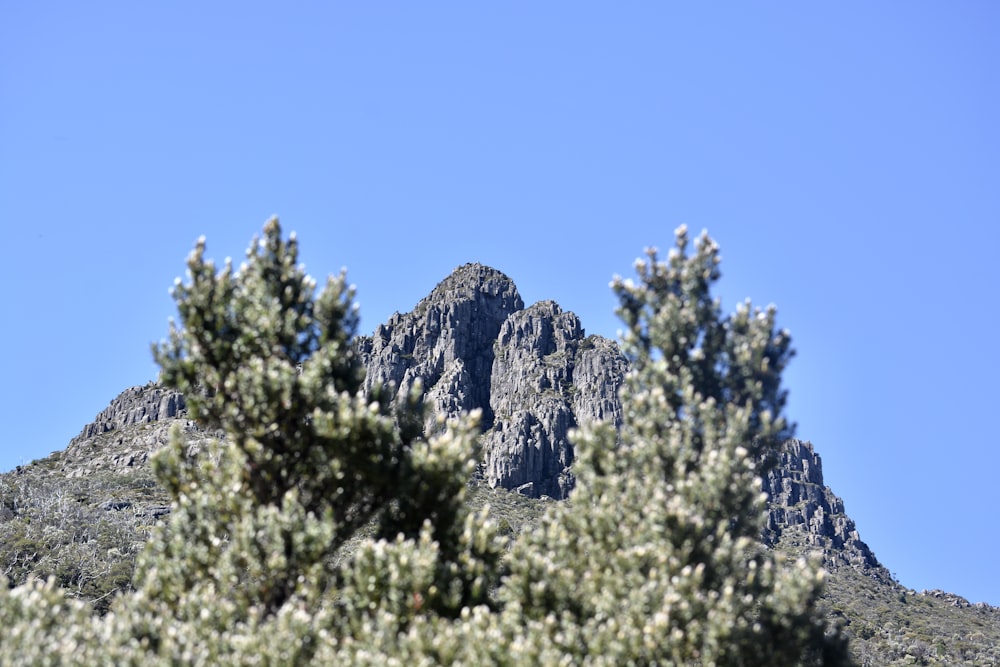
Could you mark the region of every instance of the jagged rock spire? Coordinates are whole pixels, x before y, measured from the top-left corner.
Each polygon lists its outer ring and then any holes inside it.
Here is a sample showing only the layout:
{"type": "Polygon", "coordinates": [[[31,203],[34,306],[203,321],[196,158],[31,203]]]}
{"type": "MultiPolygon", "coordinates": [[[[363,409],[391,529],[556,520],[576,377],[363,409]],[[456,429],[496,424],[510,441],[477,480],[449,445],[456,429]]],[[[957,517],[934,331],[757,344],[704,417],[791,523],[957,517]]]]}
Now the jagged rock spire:
{"type": "Polygon", "coordinates": [[[624,358],[613,342],[597,337],[586,338],[578,317],[547,300],[526,308],[512,280],[498,270],[476,264],[465,264],[445,279],[409,313],[392,315],[388,323],[378,326],[372,336],[358,342],[367,371],[366,388],[379,383],[393,386],[401,394],[409,392],[417,378],[422,382],[427,398],[437,412],[452,414],[477,407],[483,410],[486,431],[483,442],[484,476],[490,485],[515,488],[528,495],[564,498],[573,485],[569,469],[574,457],[567,433],[585,420],[602,419],[621,421],[617,390],[624,372],[624,358]]]}
{"type": "Polygon", "coordinates": [[[367,369],[365,388],[370,390],[376,383],[394,387],[403,395],[408,394],[417,380],[421,381],[428,398],[435,402],[437,410],[450,414],[477,408],[482,408],[487,425],[493,420],[490,405],[490,378],[494,356],[493,347],[501,326],[508,316],[524,307],[523,301],[511,279],[498,270],[478,264],[467,264],[458,268],[442,282],[409,313],[393,315],[387,323],[379,325],[371,336],[359,339],[358,346],[367,369]]]}
{"type": "Polygon", "coordinates": [[[822,550],[828,567],[846,564],[875,573],[886,579],[890,578],[866,543],[862,541],[854,521],[846,514],[843,500],[837,496],[824,483],[821,458],[815,452],[811,443],[795,439],[790,439],[781,444],[776,465],[763,478],[763,485],[769,499],[769,512],[763,537],[766,543],[777,544],[787,531],[798,531],[803,534],[809,546],[822,550]]]}

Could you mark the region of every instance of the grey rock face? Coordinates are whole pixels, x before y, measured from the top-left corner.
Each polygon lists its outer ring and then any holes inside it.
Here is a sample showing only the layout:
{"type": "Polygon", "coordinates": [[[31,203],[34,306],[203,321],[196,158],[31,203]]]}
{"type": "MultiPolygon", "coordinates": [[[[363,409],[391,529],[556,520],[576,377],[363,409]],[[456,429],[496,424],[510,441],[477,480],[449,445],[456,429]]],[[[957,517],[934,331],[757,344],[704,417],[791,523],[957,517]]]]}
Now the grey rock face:
{"type": "Polygon", "coordinates": [[[592,336],[582,340],[577,349],[573,374],[573,383],[575,390],[573,397],[574,411],[581,423],[588,421],[613,422],[618,427],[622,422],[622,409],[618,393],[628,369],[628,362],[616,342],[599,336],[592,336]]]}
{"type": "Polygon", "coordinates": [[[568,437],[570,430],[583,423],[600,419],[620,424],[621,410],[617,394],[626,366],[624,357],[613,343],[598,337],[585,338],[579,319],[572,313],[562,311],[554,301],[543,301],[512,315],[504,322],[496,342],[491,384],[491,404],[496,423],[483,437],[484,475],[491,485],[514,489],[531,496],[565,497],[574,485],[569,469],[573,459],[573,449],[568,437]]]}
{"type": "Polygon", "coordinates": [[[97,415],[94,422],[86,425],[60,456],[60,472],[69,477],[81,477],[99,471],[125,472],[147,464],[150,456],[169,442],[170,430],[179,421],[190,438],[206,438],[207,434],[186,418],[186,403],[183,394],[152,383],[144,386],[135,386],[125,390],[97,415]]]}
{"type": "Polygon", "coordinates": [[[124,473],[135,468],[147,465],[151,456],[170,442],[170,434],[175,422],[181,424],[189,452],[194,451],[213,436],[197,426],[193,421],[179,417],[175,417],[144,424],[134,424],[120,427],[86,439],[76,439],[67,447],[61,459],[63,473],[72,478],[85,476],[97,471],[112,471],[124,473]]]}
{"type": "Polygon", "coordinates": [[[162,421],[176,416],[187,408],[182,393],[155,385],[130,387],[123,392],[111,402],[107,408],[97,415],[94,422],[86,425],[81,432],[72,442],[85,440],[107,432],[127,426],[162,421]]]}
{"type": "Polygon", "coordinates": [[[810,443],[791,438],[782,444],[777,463],[763,480],[764,490],[769,496],[769,511],[764,536],[765,543],[775,544],[785,530],[798,529],[804,532],[810,545],[822,550],[828,566],[846,564],[888,576],[866,543],[862,541],[854,523],[846,514],[843,501],[824,485],[821,460],[810,443]]]}
{"type": "Polygon", "coordinates": [[[510,314],[523,308],[523,302],[513,282],[500,271],[477,264],[467,264],[457,269],[441,283],[408,314],[393,314],[388,323],[378,326],[372,336],[361,338],[357,343],[367,370],[365,388],[369,390],[377,384],[394,387],[399,395],[406,395],[419,379],[427,397],[436,402],[438,410],[453,416],[462,410],[482,409],[487,425],[493,420],[489,402],[490,380],[494,356],[493,345],[501,326],[510,314]]]}
{"type": "Polygon", "coordinates": [[[582,422],[599,419],[620,423],[621,411],[616,393],[625,369],[624,357],[612,342],[596,337],[587,338],[577,317],[548,300],[526,308],[512,281],[499,271],[473,263],[456,269],[408,314],[396,314],[357,344],[367,371],[366,390],[380,385],[393,387],[398,398],[409,393],[419,379],[429,406],[428,427],[436,414],[455,415],[474,408],[482,409],[484,429],[482,474],[490,485],[514,489],[531,496],[565,497],[572,487],[571,465],[574,453],[567,434],[582,422]]]}

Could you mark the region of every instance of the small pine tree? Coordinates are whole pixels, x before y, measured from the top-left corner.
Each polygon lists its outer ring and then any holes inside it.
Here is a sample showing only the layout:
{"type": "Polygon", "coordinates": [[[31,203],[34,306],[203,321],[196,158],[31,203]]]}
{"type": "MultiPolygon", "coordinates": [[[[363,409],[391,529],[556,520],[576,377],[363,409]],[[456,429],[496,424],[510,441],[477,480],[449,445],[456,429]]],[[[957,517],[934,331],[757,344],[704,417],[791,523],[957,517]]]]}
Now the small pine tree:
{"type": "Polygon", "coordinates": [[[632,365],[621,394],[625,418],[620,434],[601,424],[577,433],[576,488],[568,503],[554,506],[539,526],[514,545],[510,575],[500,594],[507,610],[515,610],[525,631],[518,645],[530,646],[530,655],[555,665],[561,656],[596,664],[827,665],[847,664],[845,640],[828,629],[816,607],[822,586],[822,571],[804,560],[787,569],[758,542],[767,508],[756,466],[772,436],[786,428],[778,414],[784,402],[779,375],[791,354],[789,334],[775,329],[775,309],[755,310],[747,302],[730,318],[721,318],[719,302],[711,299],[710,287],[719,277],[718,247],[706,234],[698,238],[689,257],[687,230],[682,226],[665,263],[651,250],[637,265],[639,281],[615,279],[613,286],[621,301],[619,313],[627,327],[623,343],[632,365]]]}
{"type": "Polygon", "coordinates": [[[321,293],[298,264],[295,236],[284,242],[278,222],[271,219],[237,271],[229,263],[220,271],[203,257],[205,241],[200,241],[188,262],[189,284],[174,287],[182,326],[171,325],[169,340],[153,349],[165,383],[186,393],[193,418],[224,433],[224,440],[210,444],[211,456],[188,457],[180,432],[156,462],[158,474],[176,500],[166,535],[155,541],[139,568],[140,591],[158,606],[158,616],[189,624],[197,635],[225,636],[244,622],[253,633],[285,609],[327,609],[327,623],[314,626],[311,631],[347,634],[371,608],[389,607],[400,630],[416,612],[456,617],[463,607],[488,603],[489,586],[496,581],[501,548],[467,512],[463,500],[475,463],[477,415],[449,425],[429,441],[421,436],[422,413],[418,392],[396,405],[382,389],[363,393],[363,368],[352,344],[358,317],[344,275],[331,278],[321,293]],[[392,564],[396,555],[412,563],[401,592],[390,581],[401,574],[372,570],[392,564]],[[372,542],[346,563],[341,549],[364,533],[372,542]],[[220,600],[222,613],[204,619],[205,600],[220,600]],[[422,551],[422,558],[407,559],[406,551],[422,551]]]}

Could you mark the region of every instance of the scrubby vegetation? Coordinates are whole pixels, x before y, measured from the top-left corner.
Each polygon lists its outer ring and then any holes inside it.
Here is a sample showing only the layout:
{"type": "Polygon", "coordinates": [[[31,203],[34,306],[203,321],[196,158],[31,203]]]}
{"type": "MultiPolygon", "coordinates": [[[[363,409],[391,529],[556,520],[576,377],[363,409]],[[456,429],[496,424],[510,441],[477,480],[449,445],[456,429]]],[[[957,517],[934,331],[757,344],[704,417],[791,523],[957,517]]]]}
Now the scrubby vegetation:
{"type": "MultiPolygon", "coordinates": [[[[850,640],[851,655],[860,667],[878,667],[894,665],[961,665],[984,666],[1000,664],[1000,609],[982,604],[971,604],[958,596],[937,591],[916,592],[874,573],[843,565],[829,573],[822,604],[831,621],[841,624],[850,640]]],[[[801,531],[786,529],[775,548],[792,560],[809,551],[809,541],[801,531]]]]}
{"type": "Polygon", "coordinates": [[[783,429],[780,375],[790,353],[788,335],[775,327],[775,313],[746,307],[724,317],[710,291],[718,275],[718,248],[704,235],[691,248],[685,229],[664,261],[653,252],[637,266],[637,281],[616,281],[632,369],[622,393],[626,417],[621,432],[599,424],[576,434],[578,486],[568,502],[533,503],[486,489],[470,494],[477,438],[476,415],[444,424],[427,439],[417,394],[395,404],[385,392],[361,393],[362,370],[351,344],[357,318],[344,277],[331,278],[320,295],[298,266],[296,241],[284,241],[274,220],[238,270],[206,262],[201,241],[189,262],[189,282],[176,288],[180,323],[156,352],[166,383],[186,393],[192,418],[226,436],[192,457],[179,427],[155,461],[156,476],[171,498],[173,511],[136,557],[135,591],[115,596],[104,593],[127,588],[128,571],[100,579],[83,554],[107,548],[136,554],[135,534],[151,524],[114,491],[134,483],[136,493],[157,493],[143,476],[93,479],[55,488],[3,480],[4,531],[47,549],[43,559],[10,561],[14,586],[0,591],[0,664],[694,664],[740,665],[847,664],[846,643],[820,605],[823,574],[814,561],[767,549],[758,542],[765,510],[755,463],[783,429]],[[65,596],[74,584],[91,605],[65,596]],[[474,507],[489,502],[498,521],[474,507]],[[30,574],[55,576],[42,584],[30,574]]]}
{"type": "Polygon", "coordinates": [[[74,478],[47,474],[47,459],[16,473],[0,476],[0,571],[12,586],[24,584],[29,578],[46,579],[51,577],[67,596],[88,602],[99,614],[107,611],[115,594],[131,590],[136,557],[143,548],[159,514],[152,505],[167,506],[169,499],[148,468],[136,468],[127,475],[105,472],[74,478]]]}

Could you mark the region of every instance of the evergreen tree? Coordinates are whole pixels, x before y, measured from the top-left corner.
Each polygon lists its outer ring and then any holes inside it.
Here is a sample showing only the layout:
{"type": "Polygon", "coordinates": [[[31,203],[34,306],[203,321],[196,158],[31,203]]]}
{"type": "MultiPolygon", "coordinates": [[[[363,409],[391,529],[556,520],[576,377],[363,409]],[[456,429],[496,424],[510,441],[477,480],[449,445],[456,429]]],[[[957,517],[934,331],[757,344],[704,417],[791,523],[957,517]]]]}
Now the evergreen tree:
{"type": "Polygon", "coordinates": [[[681,227],[666,262],[659,261],[655,249],[637,263],[638,282],[616,278],[612,285],[620,300],[619,313],[627,327],[622,344],[632,364],[622,391],[624,421],[620,434],[602,424],[577,433],[576,488],[568,503],[554,506],[538,529],[527,534],[513,547],[510,576],[501,592],[506,612],[518,614],[526,631],[521,641],[554,665],[558,655],[571,655],[572,661],[599,664],[826,665],[847,663],[845,641],[827,628],[816,608],[822,585],[822,570],[804,560],[787,569],[759,541],[767,507],[756,465],[770,437],[786,428],[778,413],[784,402],[779,375],[791,354],[789,334],[775,328],[775,309],[756,310],[747,302],[730,318],[721,318],[719,302],[711,299],[710,287],[719,277],[718,247],[706,234],[699,237],[690,256],[686,228],[681,227]]]}
{"type": "Polygon", "coordinates": [[[50,586],[34,582],[0,593],[0,661],[27,664],[573,664],[846,665],[843,640],[826,625],[816,608],[823,573],[805,561],[788,568],[758,542],[765,510],[757,466],[773,436],[783,430],[780,374],[791,353],[788,334],[775,328],[775,310],[757,311],[747,304],[725,319],[710,290],[718,275],[718,247],[704,235],[691,254],[683,227],[665,263],[653,252],[637,265],[639,282],[615,279],[632,367],[623,390],[623,430],[596,423],[575,435],[577,488],[568,502],[557,503],[506,552],[490,521],[466,508],[465,495],[476,453],[477,415],[442,425],[433,438],[422,437],[419,392],[394,405],[385,390],[363,394],[361,365],[351,344],[358,320],[344,275],[330,279],[321,293],[297,263],[297,245],[273,219],[238,270],[206,261],[201,240],[188,262],[189,282],[175,286],[180,321],[154,352],[163,369],[162,381],[185,391],[193,417],[222,435],[192,456],[179,430],[155,462],[158,474],[175,499],[169,524],[154,536],[139,566],[137,593],[117,600],[105,618],[94,617],[50,586]]]}
{"type": "MultiPolygon", "coordinates": [[[[188,457],[180,432],[157,462],[158,475],[176,499],[169,529],[149,550],[139,569],[140,592],[158,608],[158,617],[190,623],[199,640],[234,635],[233,625],[246,624],[249,634],[284,610],[327,608],[326,623],[312,625],[305,646],[316,643],[311,633],[349,633],[371,607],[390,607],[398,629],[416,612],[457,616],[463,607],[488,603],[489,586],[496,581],[501,549],[463,506],[467,483],[475,463],[477,415],[449,425],[431,440],[423,439],[419,389],[405,402],[394,405],[385,391],[362,392],[363,370],[352,344],[358,317],[344,276],[331,277],[321,293],[297,263],[297,240],[283,241],[277,220],[271,220],[247,253],[247,260],[236,272],[229,263],[221,271],[203,258],[204,242],[200,241],[188,262],[189,284],[174,287],[182,326],[171,326],[170,338],[153,351],[162,368],[162,381],[186,393],[192,417],[224,434],[224,440],[209,445],[211,456],[188,457]],[[412,563],[408,591],[394,590],[389,568],[396,555],[412,563]],[[340,550],[364,532],[376,547],[362,548],[346,567],[340,550]],[[221,599],[224,613],[205,622],[205,600],[221,599]]],[[[142,632],[161,642],[161,626],[142,632]]]]}

